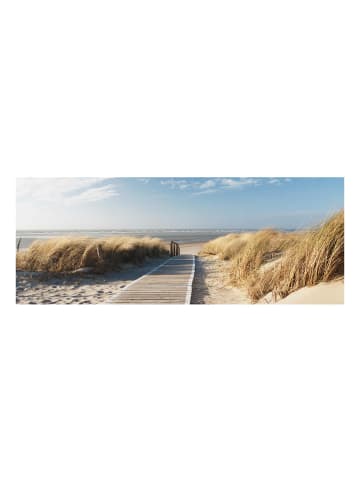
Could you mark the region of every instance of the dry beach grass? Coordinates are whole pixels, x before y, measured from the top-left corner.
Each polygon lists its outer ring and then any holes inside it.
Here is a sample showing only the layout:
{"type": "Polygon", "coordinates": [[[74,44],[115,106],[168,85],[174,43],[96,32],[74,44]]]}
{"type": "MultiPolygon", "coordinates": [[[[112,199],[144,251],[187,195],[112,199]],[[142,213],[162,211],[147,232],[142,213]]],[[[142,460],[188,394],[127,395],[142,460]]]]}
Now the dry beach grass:
{"type": "Polygon", "coordinates": [[[263,230],[258,232],[224,236],[208,243],[203,247],[202,255],[216,255],[222,259],[231,259],[230,278],[233,285],[246,288],[252,301],[255,302],[271,292],[275,299],[280,299],[301,288],[317,285],[319,283],[344,278],[344,212],[340,211],[318,227],[306,232],[289,233],[272,230],[263,230]]]}
{"type": "Polygon", "coordinates": [[[16,258],[16,269],[26,271],[42,271],[55,273],[64,272],[71,272],[83,268],[88,268],[98,273],[103,273],[109,271],[116,271],[129,264],[139,265],[149,258],[154,258],[169,255],[168,245],[158,238],[115,237],[98,239],[70,237],[60,237],[41,241],[35,241],[28,249],[18,252],[16,258]]]}

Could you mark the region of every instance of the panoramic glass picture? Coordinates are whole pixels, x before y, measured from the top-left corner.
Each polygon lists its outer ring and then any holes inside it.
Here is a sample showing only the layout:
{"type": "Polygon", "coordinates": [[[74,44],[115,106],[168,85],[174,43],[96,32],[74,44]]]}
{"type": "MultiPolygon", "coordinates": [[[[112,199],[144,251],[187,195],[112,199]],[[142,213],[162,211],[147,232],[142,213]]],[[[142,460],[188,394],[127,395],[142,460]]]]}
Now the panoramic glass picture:
{"type": "Polygon", "coordinates": [[[25,304],[342,304],[344,300],[344,178],[237,178],[233,177],[207,178],[120,178],[18,178],[16,198],[16,303],[25,304]]]}

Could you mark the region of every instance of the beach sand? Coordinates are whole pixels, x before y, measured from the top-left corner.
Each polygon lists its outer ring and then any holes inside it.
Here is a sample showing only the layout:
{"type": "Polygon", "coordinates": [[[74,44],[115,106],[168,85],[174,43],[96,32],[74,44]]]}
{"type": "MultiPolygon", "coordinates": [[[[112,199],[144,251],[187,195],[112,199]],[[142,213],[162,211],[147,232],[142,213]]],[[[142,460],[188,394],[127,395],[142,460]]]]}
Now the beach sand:
{"type": "MultiPolygon", "coordinates": [[[[196,261],[196,266],[191,302],[193,304],[240,304],[249,303],[250,301],[245,291],[230,285],[229,274],[229,261],[220,260],[215,256],[207,257],[197,256],[196,261]]],[[[198,255],[205,243],[195,243],[193,244],[181,244],[181,254],[191,254],[198,255]]]]}
{"type": "Polygon", "coordinates": [[[119,272],[107,273],[102,275],[98,274],[86,274],[80,275],[70,274],[54,275],[49,273],[47,274],[17,272],[16,279],[16,302],[20,304],[90,304],[109,303],[112,296],[128,284],[146,273],[164,261],[164,257],[147,263],[140,267],[130,265],[119,272]]]}
{"type": "Polygon", "coordinates": [[[272,292],[268,294],[259,301],[259,304],[344,304],[344,280],[339,280],[340,281],[323,282],[314,286],[301,288],[281,300],[275,301],[272,292]]]}
{"type": "Polygon", "coordinates": [[[196,270],[193,285],[193,289],[191,301],[192,304],[248,304],[250,301],[245,290],[230,285],[229,272],[229,265],[230,261],[225,261],[220,259],[215,256],[209,257],[197,257],[196,262],[196,270]]]}
{"type": "Polygon", "coordinates": [[[334,281],[332,282],[324,283],[324,282],[312,287],[306,287],[298,290],[278,302],[278,304],[344,304],[344,281],[334,281]]]}
{"type": "Polygon", "coordinates": [[[201,250],[204,243],[200,242],[199,243],[195,243],[189,244],[188,243],[180,244],[180,250],[181,254],[190,254],[197,255],[201,250]]]}

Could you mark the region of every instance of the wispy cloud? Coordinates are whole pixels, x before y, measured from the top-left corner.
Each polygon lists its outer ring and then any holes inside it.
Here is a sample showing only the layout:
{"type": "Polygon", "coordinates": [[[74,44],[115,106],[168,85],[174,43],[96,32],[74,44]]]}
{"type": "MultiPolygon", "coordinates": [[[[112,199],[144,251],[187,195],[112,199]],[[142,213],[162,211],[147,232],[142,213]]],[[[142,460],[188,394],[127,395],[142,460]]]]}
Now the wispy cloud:
{"type": "Polygon", "coordinates": [[[205,189],[207,190],[202,190],[192,193],[194,196],[210,194],[215,193],[219,191],[218,189],[205,189]]]}
{"type": "Polygon", "coordinates": [[[286,182],[291,182],[291,178],[270,178],[267,180],[268,184],[279,185],[281,185],[286,182]]]}
{"type": "Polygon", "coordinates": [[[94,202],[104,200],[118,195],[118,190],[110,181],[102,178],[18,178],[16,183],[17,191],[17,201],[36,201],[50,203],[62,203],[66,205],[94,202]]]}
{"type": "Polygon", "coordinates": [[[255,187],[266,184],[280,185],[286,182],[290,182],[291,178],[204,178],[199,180],[191,178],[173,178],[171,179],[164,179],[160,181],[161,185],[168,186],[172,189],[177,189],[190,192],[193,195],[199,195],[212,194],[220,191],[248,189],[248,188],[255,187]]]}
{"type": "Polygon", "coordinates": [[[260,179],[252,178],[194,178],[173,178],[169,179],[164,179],[160,180],[160,185],[167,186],[173,190],[189,191],[193,195],[211,194],[222,190],[235,189],[241,189],[246,187],[255,186],[261,183],[260,179]]]}
{"type": "Polygon", "coordinates": [[[240,189],[246,186],[256,186],[260,184],[261,183],[260,179],[250,178],[222,178],[224,179],[220,179],[221,185],[226,188],[229,189],[236,189],[240,188],[240,189]]]}
{"type": "Polygon", "coordinates": [[[95,202],[104,200],[118,195],[119,194],[115,187],[111,185],[106,185],[98,187],[93,187],[85,190],[75,195],[67,197],[64,202],[69,205],[73,204],[95,202]]]}
{"type": "Polygon", "coordinates": [[[163,185],[168,186],[172,189],[176,189],[185,190],[191,187],[192,185],[191,181],[190,181],[183,179],[178,180],[176,179],[170,179],[168,180],[162,180],[159,182],[163,185]]]}
{"type": "Polygon", "coordinates": [[[201,189],[204,189],[209,190],[209,188],[212,188],[216,186],[216,181],[212,179],[209,179],[199,185],[200,190],[201,189]]]}

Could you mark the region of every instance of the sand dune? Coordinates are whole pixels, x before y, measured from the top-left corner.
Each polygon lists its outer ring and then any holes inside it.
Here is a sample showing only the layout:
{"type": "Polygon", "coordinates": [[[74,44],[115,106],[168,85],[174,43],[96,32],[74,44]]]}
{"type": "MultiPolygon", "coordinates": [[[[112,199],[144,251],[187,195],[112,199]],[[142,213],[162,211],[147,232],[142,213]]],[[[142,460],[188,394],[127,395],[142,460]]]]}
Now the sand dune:
{"type": "Polygon", "coordinates": [[[321,283],[315,286],[302,288],[279,301],[278,304],[344,304],[344,281],[333,281],[335,282],[321,283]]]}

